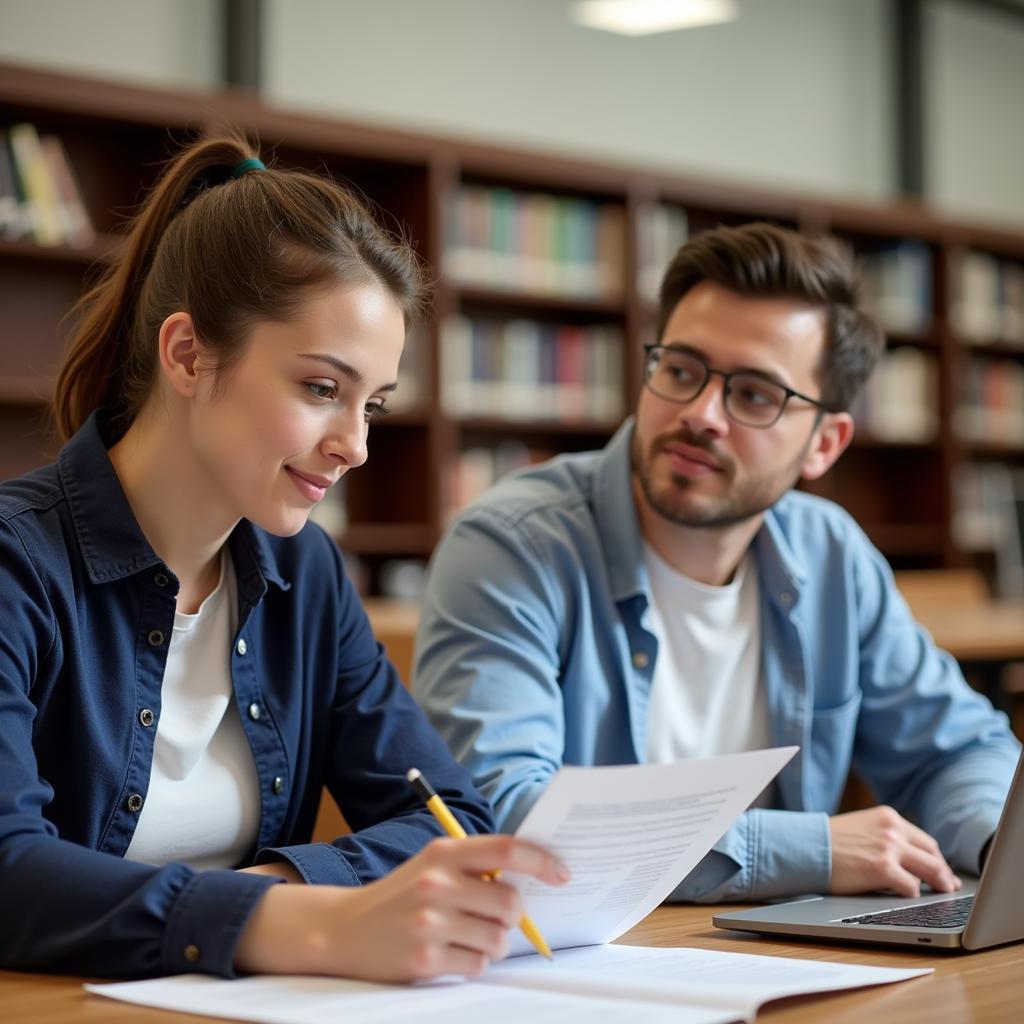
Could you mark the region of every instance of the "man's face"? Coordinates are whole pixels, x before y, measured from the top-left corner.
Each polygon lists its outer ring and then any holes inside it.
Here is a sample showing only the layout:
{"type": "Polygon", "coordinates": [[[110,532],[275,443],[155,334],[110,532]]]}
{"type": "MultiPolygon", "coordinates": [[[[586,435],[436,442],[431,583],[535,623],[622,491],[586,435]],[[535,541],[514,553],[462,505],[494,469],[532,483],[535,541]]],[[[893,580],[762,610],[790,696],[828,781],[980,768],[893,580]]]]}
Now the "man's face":
{"type": "MultiPolygon", "coordinates": [[[[684,404],[669,401],[644,388],[639,399],[632,448],[632,465],[645,500],[662,518],[687,527],[720,527],[747,520],[771,506],[803,476],[820,476],[841,452],[828,443],[830,413],[818,423],[818,408],[796,398],[790,399],[778,421],[768,429],[745,426],[731,420],[725,410],[722,377],[714,375],[697,397],[684,404]]],[[[683,347],[700,356],[713,369],[724,372],[752,370],[815,399],[821,396],[817,374],[825,339],[825,313],[793,298],[746,298],[710,282],[702,282],[689,291],[675,307],[659,344],[683,347]]]]}

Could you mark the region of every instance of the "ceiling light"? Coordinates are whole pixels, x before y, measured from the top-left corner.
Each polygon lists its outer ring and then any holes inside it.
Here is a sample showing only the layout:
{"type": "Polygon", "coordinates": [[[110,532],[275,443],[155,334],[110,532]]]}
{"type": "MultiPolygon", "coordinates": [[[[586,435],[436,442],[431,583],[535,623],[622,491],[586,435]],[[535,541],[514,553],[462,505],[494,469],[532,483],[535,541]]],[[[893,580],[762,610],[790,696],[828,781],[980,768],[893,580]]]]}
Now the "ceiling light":
{"type": "Polygon", "coordinates": [[[729,21],[739,18],[739,0],[577,0],[573,8],[573,19],[582,26],[633,36],[690,28],[729,21]]]}

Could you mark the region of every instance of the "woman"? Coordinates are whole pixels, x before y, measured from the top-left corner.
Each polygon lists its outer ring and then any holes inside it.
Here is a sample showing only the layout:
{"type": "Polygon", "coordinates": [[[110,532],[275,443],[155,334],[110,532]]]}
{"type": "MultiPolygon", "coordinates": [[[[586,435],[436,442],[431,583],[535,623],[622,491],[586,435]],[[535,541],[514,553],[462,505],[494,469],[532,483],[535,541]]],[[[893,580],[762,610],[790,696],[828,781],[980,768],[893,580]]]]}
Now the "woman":
{"type": "Polygon", "coordinates": [[[65,444],[57,463],[0,486],[0,866],[0,965],[121,977],[203,970],[230,976],[239,971],[339,974],[387,981],[480,970],[504,951],[506,933],[522,912],[515,890],[480,878],[488,870],[509,869],[558,883],[566,871],[543,851],[503,836],[477,836],[460,843],[444,839],[403,778],[408,767],[420,767],[470,832],[491,830],[490,810],[413,704],[375,641],[334,544],[306,518],[331,485],[365,460],[368,423],[387,411],[408,324],[422,302],[421,272],[409,248],[385,236],[348,192],[314,175],[265,169],[245,139],[230,136],[195,144],[171,163],[132,226],[124,251],[80,304],[79,325],[57,383],[55,409],[65,444]],[[326,783],[355,831],[328,844],[308,843],[322,788],[326,783]]]}

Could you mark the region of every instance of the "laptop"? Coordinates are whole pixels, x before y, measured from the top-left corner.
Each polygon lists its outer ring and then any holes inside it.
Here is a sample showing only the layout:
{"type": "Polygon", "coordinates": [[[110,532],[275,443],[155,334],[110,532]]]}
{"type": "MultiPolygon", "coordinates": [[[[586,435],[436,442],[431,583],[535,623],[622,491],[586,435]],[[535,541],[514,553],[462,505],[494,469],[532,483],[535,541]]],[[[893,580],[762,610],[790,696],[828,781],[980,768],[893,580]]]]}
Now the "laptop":
{"type": "Polygon", "coordinates": [[[715,914],[712,921],[718,928],[847,942],[866,942],[969,951],[1024,939],[1024,887],[1020,883],[1021,866],[1024,862],[1024,756],[1022,752],[980,880],[964,879],[964,885],[956,894],[932,893],[911,900],[892,895],[840,896],[812,896],[747,910],[715,914]]]}

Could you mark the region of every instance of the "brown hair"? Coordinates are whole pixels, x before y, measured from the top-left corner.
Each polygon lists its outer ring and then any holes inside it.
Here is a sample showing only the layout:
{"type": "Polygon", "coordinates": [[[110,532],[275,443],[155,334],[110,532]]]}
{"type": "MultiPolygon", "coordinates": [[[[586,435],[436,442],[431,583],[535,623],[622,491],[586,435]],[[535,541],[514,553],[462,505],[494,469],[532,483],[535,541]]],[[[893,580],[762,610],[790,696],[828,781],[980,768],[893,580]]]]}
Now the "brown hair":
{"type": "Polygon", "coordinates": [[[74,307],[77,324],[56,385],[53,406],[58,431],[66,441],[98,407],[109,408],[114,429],[126,429],[141,408],[155,380],[156,340],[162,320],[179,309],[191,314],[199,337],[216,352],[218,370],[223,370],[240,354],[247,331],[260,320],[288,320],[296,314],[310,291],[334,282],[383,284],[403,311],[407,326],[421,310],[426,290],[420,260],[407,243],[382,230],[352,193],[327,178],[299,170],[251,169],[234,178],[232,172],[244,160],[257,157],[257,149],[240,133],[228,132],[222,137],[197,142],[183,149],[170,163],[132,221],[122,250],[74,307]]]}
{"type": "Polygon", "coordinates": [[[819,373],[823,404],[832,411],[846,410],[870,374],[885,344],[883,331],[859,304],[857,277],[851,250],[832,236],[809,237],[762,221],[735,227],[720,227],[701,233],[682,246],[667,268],[661,287],[658,329],[659,340],[679,300],[701,281],[711,281],[742,296],[761,298],[784,297],[801,300],[826,310],[826,340],[819,373]]]}

